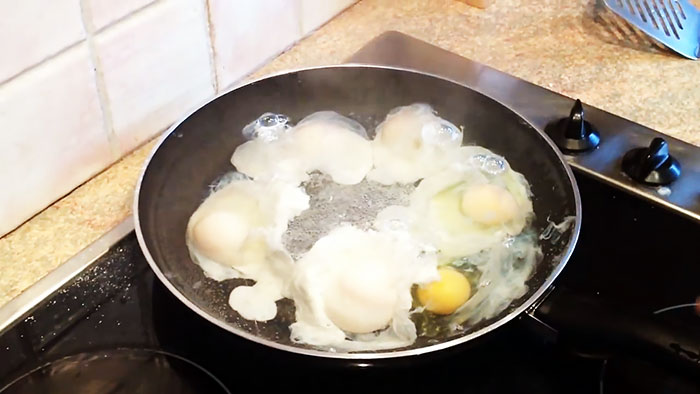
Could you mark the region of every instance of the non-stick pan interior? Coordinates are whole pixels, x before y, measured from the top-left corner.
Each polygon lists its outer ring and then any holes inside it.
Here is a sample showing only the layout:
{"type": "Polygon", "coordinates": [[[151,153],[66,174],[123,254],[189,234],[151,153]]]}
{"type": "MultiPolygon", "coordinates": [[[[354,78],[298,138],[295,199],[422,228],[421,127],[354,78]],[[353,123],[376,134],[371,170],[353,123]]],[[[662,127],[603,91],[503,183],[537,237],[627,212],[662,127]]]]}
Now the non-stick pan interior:
{"type": "MultiPolygon", "coordinates": [[[[185,230],[189,217],[208,194],[210,185],[219,177],[233,169],[229,159],[236,147],[244,141],[240,129],[265,112],[284,113],[294,122],[315,111],[332,110],[356,120],[373,133],[374,128],[392,108],[419,102],[428,103],[444,118],[464,128],[464,145],[478,144],[506,157],[512,167],[530,181],[536,218],[533,226],[540,232],[551,222],[562,222],[566,217],[577,216],[577,192],[567,168],[547,139],[516,114],[489,98],[466,87],[436,77],[410,71],[362,66],[338,66],[297,71],[264,79],[241,87],[221,96],[199,109],[174,128],[155,151],[144,174],[137,197],[137,224],[145,254],[154,268],[174,292],[207,318],[229,330],[258,341],[308,353],[308,349],[290,341],[288,326],[293,320],[293,302],[282,299],[278,318],[267,323],[251,322],[241,318],[227,304],[228,294],[241,280],[231,280],[219,283],[205,277],[199,267],[192,262],[185,241],[185,230]]],[[[495,318],[483,321],[460,337],[502,322],[534,301],[534,296],[563,266],[576,237],[576,230],[571,230],[558,240],[541,241],[544,257],[528,283],[529,292],[495,318]]],[[[461,342],[464,338],[420,338],[410,348],[439,348],[447,341],[461,342]]]]}

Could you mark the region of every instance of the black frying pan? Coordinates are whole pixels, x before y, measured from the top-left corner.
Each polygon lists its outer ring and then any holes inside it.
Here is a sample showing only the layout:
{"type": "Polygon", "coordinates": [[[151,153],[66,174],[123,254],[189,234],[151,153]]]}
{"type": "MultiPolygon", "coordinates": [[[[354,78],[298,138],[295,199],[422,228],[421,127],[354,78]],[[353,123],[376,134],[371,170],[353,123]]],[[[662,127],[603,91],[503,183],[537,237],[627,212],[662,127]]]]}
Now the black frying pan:
{"type": "Polygon", "coordinates": [[[184,303],[207,320],[233,333],[268,346],[303,354],[339,358],[368,359],[397,357],[431,352],[469,341],[504,324],[520,314],[538,300],[563,268],[574,247],[580,226],[580,199],[572,172],[550,139],[517,115],[497,102],[464,86],[438,77],[405,70],[364,66],[336,66],[302,70],[269,77],[237,88],[211,101],[171,128],[154,150],[137,188],[134,211],[138,240],[149,263],[162,282],[184,303]],[[496,317],[479,322],[466,333],[430,341],[420,337],[411,347],[378,352],[352,353],[332,353],[293,343],[289,338],[288,326],[293,321],[292,302],[283,299],[278,317],[267,323],[254,323],[241,318],[227,305],[228,293],[243,280],[218,282],[205,278],[200,268],[192,262],[185,241],[185,232],[188,219],[209,192],[209,184],[231,169],[230,158],[237,146],[245,141],[240,132],[244,126],[265,112],[285,113],[293,123],[316,111],[331,110],[357,120],[372,134],[374,128],[392,108],[417,102],[429,103],[443,118],[464,127],[464,144],[478,144],[506,157],[512,167],[530,180],[535,215],[534,226],[541,233],[551,222],[561,222],[568,217],[576,217],[575,224],[555,242],[547,240],[541,242],[544,257],[527,283],[529,291],[496,317]]]}

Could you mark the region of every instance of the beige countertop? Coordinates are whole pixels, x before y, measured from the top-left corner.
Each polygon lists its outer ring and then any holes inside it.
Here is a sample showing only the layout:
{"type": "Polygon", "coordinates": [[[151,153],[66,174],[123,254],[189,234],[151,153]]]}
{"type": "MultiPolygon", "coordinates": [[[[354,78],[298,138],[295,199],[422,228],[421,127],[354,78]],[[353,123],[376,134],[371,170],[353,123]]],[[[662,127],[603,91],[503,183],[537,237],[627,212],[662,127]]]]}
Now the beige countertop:
{"type": "MultiPolygon", "coordinates": [[[[388,30],[397,30],[565,95],[579,98],[589,104],[627,118],[696,145],[700,145],[700,90],[694,87],[700,79],[700,63],[683,59],[662,49],[620,24],[600,7],[601,0],[498,0],[488,9],[480,10],[452,0],[363,0],[255,73],[254,77],[290,68],[341,63],[374,37],[388,30]]],[[[153,145],[148,143],[83,185],[0,240],[0,305],[5,303],[130,215],[134,186],[142,165],[153,145]]]]}

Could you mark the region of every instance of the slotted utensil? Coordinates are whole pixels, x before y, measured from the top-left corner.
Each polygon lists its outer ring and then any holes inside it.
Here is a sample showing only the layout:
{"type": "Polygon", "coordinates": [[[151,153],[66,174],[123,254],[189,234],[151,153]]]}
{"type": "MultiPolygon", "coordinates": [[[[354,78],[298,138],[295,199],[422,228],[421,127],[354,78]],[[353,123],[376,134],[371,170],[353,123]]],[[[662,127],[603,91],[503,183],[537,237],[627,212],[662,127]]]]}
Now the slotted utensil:
{"type": "Polygon", "coordinates": [[[604,0],[605,5],[616,14],[651,37],[679,54],[691,59],[697,60],[700,56],[700,11],[687,0],[604,0]]]}

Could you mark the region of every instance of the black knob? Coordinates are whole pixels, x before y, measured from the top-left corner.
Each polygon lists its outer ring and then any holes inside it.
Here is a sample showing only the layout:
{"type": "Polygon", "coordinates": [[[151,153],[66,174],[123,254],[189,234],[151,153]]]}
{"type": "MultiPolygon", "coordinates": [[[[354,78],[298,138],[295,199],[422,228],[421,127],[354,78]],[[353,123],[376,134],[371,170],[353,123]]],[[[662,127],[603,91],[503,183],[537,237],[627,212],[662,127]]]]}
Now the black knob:
{"type": "Polygon", "coordinates": [[[625,154],[622,160],[622,170],[633,179],[644,184],[656,186],[667,185],[676,180],[681,175],[681,167],[679,162],[669,154],[668,145],[666,141],[662,138],[656,138],[653,139],[649,147],[643,147],[632,149],[625,154]]]}
{"type": "Polygon", "coordinates": [[[599,133],[595,129],[589,122],[585,120],[583,106],[581,101],[577,99],[568,117],[553,122],[547,125],[545,130],[553,139],[559,148],[564,151],[573,153],[591,150],[597,147],[600,141],[599,133]]]}

